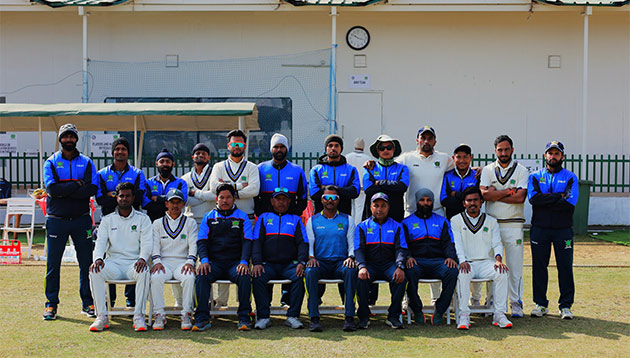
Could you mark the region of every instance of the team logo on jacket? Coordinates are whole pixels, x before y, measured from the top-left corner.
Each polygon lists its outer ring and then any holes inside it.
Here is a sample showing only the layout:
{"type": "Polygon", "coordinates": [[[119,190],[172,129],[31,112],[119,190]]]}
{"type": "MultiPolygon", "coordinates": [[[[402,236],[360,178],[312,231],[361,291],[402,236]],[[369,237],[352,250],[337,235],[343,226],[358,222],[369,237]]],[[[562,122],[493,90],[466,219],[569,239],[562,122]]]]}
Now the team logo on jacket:
{"type": "Polygon", "coordinates": [[[267,225],[272,225],[273,223],[273,219],[271,218],[270,217],[267,221],[267,225]]]}
{"type": "Polygon", "coordinates": [[[108,177],[107,181],[113,181],[113,176],[112,175],[108,175],[108,177]]]}
{"type": "Polygon", "coordinates": [[[344,224],[340,223],[336,226],[338,227],[338,231],[343,231],[343,225],[344,224]]]}
{"type": "Polygon", "coordinates": [[[565,249],[569,249],[573,247],[572,246],[571,240],[566,240],[565,243],[565,249]]]}
{"type": "Polygon", "coordinates": [[[375,176],[379,176],[380,174],[380,172],[376,171],[374,173],[375,176]]]}
{"type": "Polygon", "coordinates": [[[419,223],[413,223],[412,225],[412,229],[418,229],[419,227],[419,223]]]}
{"type": "Polygon", "coordinates": [[[266,174],[265,179],[265,181],[272,181],[272,175],[270,174],[266,174]]]}
{"type": "Polygon", "coordinates": [[[232,220],[232,228],[238,228],[240,227],[239,222],[238,220],[234,220],[233,222],[232,220]]]}
{"type": "Polygon", "coordinates": [[[286,180],[292,180],[295,178],[291,177],[287,176],[289,177],[285,177],[286,180]]]}
{"type": "Polygon", "coordinates": [[[158,189],[157,185],[153,185],[152,188],[153,191],[157,191],[157,187],[158,189]]]}
{"type": "Polygon", "coordinates": [[[182,239],[186,239],[187,236],[184,234],[182,234],[181,237],[182,239]]]}
{"type": "Polygon", "coordinates": [[[242,176],[241,179],[243,181],[247,181],[247,177],[246,176],[242,176]]]}
{"type": "Polygon", "coordinates": [[[367,234],[373,234],[373,229],[371,228],[367,228],[367,234]]]}
{"type": "Polygon", "coordinates": [[[451,187],[455,187],[455,182],[454,181],[450,181],[450,185],[451,187]]]}
{"type": "Polygon", "coordinates": [[[136,225],[132,225],[131,228],[132,231],[136,231],[137,230],[137,226],[136,225]]]}
{"type": "Polygon", "coordinates": [[[441,162],[437,161],[435,162],[434,163],[435,167],[438,168],[440,167],[440,163],[441,162]]]}
{"type": "Polygon", "coordinates": [[[515,179],[511,179],[510,182],[510,184],[515,184],[516,183],[515,179]]]}
{"type": "Polygon", "coordinates": [[[546,182],[546,178],[545,177],[541,177],[540,179],[540,183],[545,183],[546,182]]]}
{"type": "Polygon", "coordinates": [[[323,172],[322,174],[322,178],[328,178],[328,173],[327,172],[323,172]]]}
{"type": "Polygon", "coordinates": [[[63,162],[57,162],[57,168],[63,168],[63,162]]]}
{"type": "Polygon", "coordinates": [[[483,230],[484,232],[488,232],[488,227],[484,227],[483,230]]]}

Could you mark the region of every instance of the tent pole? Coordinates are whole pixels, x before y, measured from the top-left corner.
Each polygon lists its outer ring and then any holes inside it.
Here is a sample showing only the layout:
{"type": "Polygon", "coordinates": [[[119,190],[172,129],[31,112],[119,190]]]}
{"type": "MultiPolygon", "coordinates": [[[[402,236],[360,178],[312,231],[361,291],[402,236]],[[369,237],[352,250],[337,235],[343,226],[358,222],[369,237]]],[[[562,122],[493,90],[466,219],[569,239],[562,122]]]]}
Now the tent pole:
{"type": "Polygon", "coordinates": [[[78,6],[78,13],[82,18],[82,76],[82,87],[83,91],[82,100],[83,103],[87,103],[89,94],[88,87],[88,76],[87,72],[88,58],[88,25],[87,18],[89,13],[85,11],[83,6],[78,6]]]}
{"type": "Polygon", "coordinates": [[[586,171],[587,140],[588,96],[588,51],[589,43],[588,45],[589,27],[589,16],[592,15],[592,6],[586,6],[583,14],[584,18],[583,63],[583,82],[582,105],[582,157],[583,163],[580,177],[585,180],[588,179],[585,177],[586,171]]]}
{"type": "Polygon", "coordinates": [[[134,116],[134,165],[137,169],[138,167],[138,159],[137,132],[137,116],[134,116]]]}
{"type": "MultiPolygon", "coordinates": [[[[140,147],[138,158],[138,165],[142,166],[141,165],[142,161],[142,157],[143,151],[142,151],[145,132],[144,130],[141,130],[140,134],[139,149],[140,147]]],[[[141,168],[137,166],[138,169],[142,169],[141,168]]]]}
{"type": "Polygon", "coordinates": [[[39,177],[40,181],[40,188],[44,188],[43,171],[43,161],[42,157],[43,153],[42,136],[42,118],[38,116],[38,129],[39,139],[38,137],[39,143],[39,153],[38,157],[39,163],[40,173],[39,177]]]}

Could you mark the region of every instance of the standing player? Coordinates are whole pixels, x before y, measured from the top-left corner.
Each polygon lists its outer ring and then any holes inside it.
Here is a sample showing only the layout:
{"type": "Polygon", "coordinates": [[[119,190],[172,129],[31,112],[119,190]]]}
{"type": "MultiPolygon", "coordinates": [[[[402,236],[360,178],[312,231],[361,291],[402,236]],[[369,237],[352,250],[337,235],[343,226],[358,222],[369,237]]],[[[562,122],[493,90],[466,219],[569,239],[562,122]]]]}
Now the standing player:
{"type": "Polygon", "coordinates": [[[182,214],[185,203],[183,193],[177,189],[171,189],[167,194],[166,202],[167,214],[160,220],[153,221],[153,244],[152,255],[151,284],[150,288],[154,306],[155,318],[152,330],[162,330],[167,322],[164,312],[164,286],[166,281],[173,279],[180,281],[180,285],[184,295],[179,294],[182,298],[181,330],[190,330],[192,326],[191,316],[193,308],[193,299],[195,278],[194,269],[197,253],[197,247],[196,243],[198,230],[196,222],[192,219],[182,214]]]}
{"type": "Polygon", "coordinates": [[[440,200],[445,210],[447,219],[451,219],[454,216],[464,211],[463,200],[463,191],[467,188],[473,186],[478,186],[478,181],[476,178],[476,171],[471,168],[472,156],[472,152],[471,147],[466,144],[461,144],[454,149],[453,158],[455,164],[455,168],[445,173],[441,190],[440,200]]]}
{"type": "Polygon", "coordinates": [[[495,152],[497,157],[496,161],[484,167],[481,174],[480,187],[486,206],[486,213],[496,218],[499,224],[501,238],[505,253],[506,263],[509,269],[509,295],[512,317],[517,318],[523,317],[523,242],[524,202],[527,194],[528,170],[511,158],[514,151],[512,139],[506,135],[499,135],[494,142],[495,152]]]}
{"type": "Polygon", "coordinates": [[[326,154],[320,157],[317,164],[310,170],[309,191],[315,207],[315,212],[320,212],[323,208],[321,201],[324,189],[328,185],[334,185],[338,187],[338,191],[340,196],[339,211],[346,214],[351,215],[352,211],[352,200],[357,198],[361,189],[360,184],[360,180],[356,168],[347,163],[346,158],[341,153],[343,150],[343,139],[336,135],[329,135],[325,141],[325,146],[326,154]]]}
{"type": "Polygon", "coordinates": [[[78,130],[74,124],[64,124],[59,129],[58,140],[61,145],[61,150],[49,157],[44,164],[43,172],[47,195],[47,208],[46,231],[47,254],[45,292],[47,299],[45,311],[43,316],[44,320],[55,320],[59,301],[59,287],[62,256],[70,235],[75,247],[79,264],[80,280],[80,286],[79,290],[82,303],[82,312],[94,318],[94,308],[89,281],[89,268],[92,261],[91,257],[93,249],[92,239],[88,235],[92,225],[92,221],[90,217],[90,199],[97,191],[97,172],[91,159],[81,153],[75,148],[78,141],[78,130]]]}
{"type": "Polygon", "coordinates": [[[469,330],[470,326],[470,309],[468,305],[468,298],[472,279],[493,279],[492,285],[494,313],[493,320],[493,325],[503,328],[511,328],[512,324],[505,315],[507,308],[508,278],[508,270],[506,265],[502,263],[502,254],[503,250],[497,221],[492,217],[480,211],[483,200],[480,190],[473,186],[464,190],[462,195],[465,211],[453,217],[451,222],[455,245],[459,262],[459,271],[457,287],[460,311],[457,329],[469,330]]]}
{"type": "Polygon", "coordinates": [[[185,181],[180,178],[175,177],[172,173],[174,167],[175,161],[174,155],[165,148],[156,156],[155,164],[159,174],[147,180],[146,189],[146,194],[143,202],[143,206],[146,210],[148,215],[152,222],[164,216],[166,212],[166,205],[165,207],[166,195],[169,190],[175,188],[182,191],[186,202],[187,197],[188,187],[185,181]]]}
{"type": "MultiPolygon", "coordinates": [[[[363,178],[364,174],[364,170],[363,166],[365,162],[373,159],[369,154],[364,153],[365,143],[363,138],[356,138],[354,141],[354,151],[346,155],[347,163],[356,168],[360,178],[363,178]]],[[[351,217],[353,217],[356,225],[362,221],[362,214],[365,201],[365,194],[363,191],[363,184],[361,180],[361,187],[359,195],[356,199],[353,199],[351,217]]]]}
{"type": "Polygon", "coordinates": [[[578,201],[578,179],[576,175],[562,167],[564,156],[564,145],[556,140],[547,144],[545,154],[546,168],[529,176],[528,197],[533,209],[531,235],[532,264],[533,268],[533,294],[536,307],[530,314],[534,317],[542,317],[548,313],[548,300],[546,294],[548,282],[548,273],[547,269],[550,257],[551,244],[554,248],[554,254],[557,267],[560,293],[559,304],[561,319],[573,319],[571,308],[573,303],[575,290],[572,266],[573,262],[573,233],[572,229],[574,209],[578,201]]]}
{"type": "Polygon", "coordinates": [[[204,143],[198,143],[193,147],[192,154],[192,159],[194,163],[194,167],[189,172],[185,174],[180,178],[186,182],[188,189],[188,197],[186,203],[184,215],[193,218],[199,225],[204,215],[212,210],[216,203],[216,196],[210,187],[210,176],[213,168],[209,165],[210,150],[204,143]]]}

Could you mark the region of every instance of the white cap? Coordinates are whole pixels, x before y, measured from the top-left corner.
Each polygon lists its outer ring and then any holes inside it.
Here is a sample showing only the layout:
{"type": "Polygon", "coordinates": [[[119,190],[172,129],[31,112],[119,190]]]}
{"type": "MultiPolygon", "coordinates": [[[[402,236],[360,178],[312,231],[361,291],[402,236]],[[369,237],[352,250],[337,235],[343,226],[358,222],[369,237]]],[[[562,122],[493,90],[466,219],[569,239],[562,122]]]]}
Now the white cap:
{"type": "Polygon", "coordinates": [[[288,151],[289,147],[289,146],[287,137],[282,134],[278,133],[275,133],[272,137],[270,143],[270,151],[275,145],[280,144],[284,145],[287,149],[288,151]]]}
{"type": "Polygon", "coordinates": [[[362,151],[365,147],[365,144],[363,139],[359,137],[354,140],[354,148],[357,149],[362,149],[362,151]]]}

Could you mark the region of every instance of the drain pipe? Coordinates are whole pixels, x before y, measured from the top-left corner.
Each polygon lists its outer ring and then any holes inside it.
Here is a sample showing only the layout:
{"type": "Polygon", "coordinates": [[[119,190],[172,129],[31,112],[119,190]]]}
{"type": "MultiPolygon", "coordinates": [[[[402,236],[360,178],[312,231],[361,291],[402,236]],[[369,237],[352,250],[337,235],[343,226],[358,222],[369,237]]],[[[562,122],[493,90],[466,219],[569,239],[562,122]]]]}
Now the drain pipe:
{"type": "Polygon", "coordinates": [[[582,116],[582,157],[583,163],[580,177],[584,180],[588,180],[585,176],[587,171],[586,168],[587,164],[586,160],[587,150],[587,140],[588,96],[588,69],[589,65],[588,56],[589,42],[588,44],[589,36],[589,18],[592,14],[592,6],[586,6],[583,14],[584,18],[583,62],[583,71],[582,116]]]}

